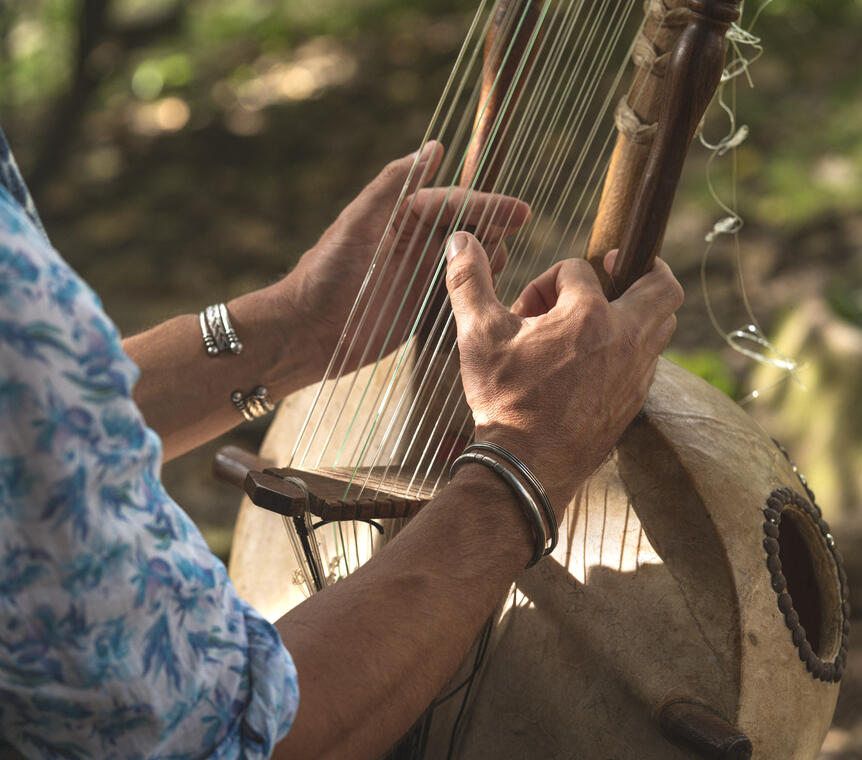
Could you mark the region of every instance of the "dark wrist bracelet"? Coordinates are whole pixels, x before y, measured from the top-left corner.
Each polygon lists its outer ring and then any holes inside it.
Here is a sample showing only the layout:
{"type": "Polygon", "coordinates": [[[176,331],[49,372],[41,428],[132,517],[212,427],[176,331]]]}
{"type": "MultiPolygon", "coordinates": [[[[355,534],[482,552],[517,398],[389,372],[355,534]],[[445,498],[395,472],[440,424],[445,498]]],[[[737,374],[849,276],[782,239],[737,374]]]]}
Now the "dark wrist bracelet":
{"type": "Polygon", "coordinates": [[[465,452],[476,451],[486,451],[496,455],[505,461],[516,470],[537,495],[541,507],[545,515],[550,535],[550,543],[544,554],[550,554],[558,543],[558,527],[556,516],[547,493],[541,483],[522,460],[500,445],[490,441],[477,441],[466,447],[465,452]]]}
{"type": "Polygon", "coordinates": [[[490,469],[507,484],[517,497],[529,522],[535,541],[534,553],[527,565],[528,568],[533,566],[546,554],[550,553],[556,544],[558,530],[555,516],[542,486],[522,462],[494,443],[489,447],[486,442],[478,442],[470,445],[451,465],[450,478],[464,465],[470,463],[480,464],[490,469]],[[544,510],[546,504],[550,515],[549,524],[551,531],[551,545],[546,547],[548,538],[542,513],[536,500],[524,484],[511,470],[498,460],[477,450],[493,451],[508,463],[510,455],[519,465],[511,464],[539,495],[544,510]]]}

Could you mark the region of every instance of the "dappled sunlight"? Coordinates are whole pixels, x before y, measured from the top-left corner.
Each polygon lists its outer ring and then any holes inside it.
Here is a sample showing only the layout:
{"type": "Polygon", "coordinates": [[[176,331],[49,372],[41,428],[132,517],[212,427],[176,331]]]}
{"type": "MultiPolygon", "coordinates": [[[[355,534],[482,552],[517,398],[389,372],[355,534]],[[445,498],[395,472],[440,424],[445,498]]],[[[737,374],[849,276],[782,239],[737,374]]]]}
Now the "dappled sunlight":
{"type": "MultiPolygon", "coordinates": [[[[602,477],[591,478],[577,493],[560,524],[560,540],[553,556],[579,583],[587,583],[594,569],[603,568],[625,573],[637,572],[641,566],[648,564],[661,564],[662,560],[651,545],[617,475],[615,474],[606,480],[602,477]]],[[[618,453],[614,452],[601,472],[615,473],[618,453]]]]}
{"type": "Polygon", "coordinates": [[[223,79],[213,85],[209,93],[215,105],[224,112],[224,125],[231,134],[247,137],[261,134],[270,126],[265,110],[274,105],[300,102],[318,98],[333,88],[349,84],[357,74],[358,62],[355,55],[331,37],[317,37],[296,49],[287,59],[263,55],[253,65],[254,76],[241,80],[223,79]]]}
{"type": "MultiPolygon", "coordinates": [[[[104,1],[31,0],[4,4],[5,34],[0,34],[0,120],[30,185],[52,243],[104,299],[107,311],[125,334],[269,283],[289,269],[361,187],[389,160],[418,146],[478,2],[362,0],[108,0],[104,1]],[[107,7],[107,15],[87,32],[81,9],[107,7]],[[81,62],[77,53],[89,33],[94,47],[81,62]]],[[[800,362],[803,387],[775,368],[760,367],[729,349],[707,319],[700,277],[704,235],[722,215],[704,186],[705,150],[695,144],[661,252],[687,291],[668,358],[738,401],[750,396],[745,410],[786,446],[808,478],[846,556],[852,584],[862,571],[862,436],[862,83],[855,66],[862,18],[862,0],[775,0],[757,23],[767,52],[753,70],[754,88],[742,82],[734,95],[738,116],[751,134],[715,171],[716,188],[737,205],[747,221],[739,241],[719,240],[709,254],[706,292],[723,328],[748,324],[737,276],[737,254],[742,262],[746,296],[770,341],[800,362]]],[[[629,646],[641,629],[659,632],[666,623],[682,633],[689,599],[673,584],[680,552],[673,544],[675,506],[636,487],[615,456],[567,510],[556,553],[526,573],[501,612],[514,630],[522,622],[528,644],[503,681],[521,696],[520,670],[559,678],[570,664],[585,661],[565,695],[614,688],[609,671],[625,674],[634,660],[657,664],[649,682],[662,678],[660,655],[688,651],[700,634],[668,642],[655,633],[645,655],[629,646]],[[527,624],[550,620],[541,640],[527,624]]],[[[215,443],[166,465],[165,484],[225,562],[233,545],[279,559],[240,589],[272,621],[306,596],[280,516],[262,510],[233,534],[240,493],[215,483],[208,474],[215,443]]],[[[862,656],[852,652],[838,717],[824,744],[822,760],[862,756],[862,656]]],[[[326,573],[336,576],[370,554],[370,530],[358,550],[343,552],[331,525],[319,532],[332,551],[326,573]]],[[[532,241],[539,256],[559,255],[560,232],[537,206],[532,241]]],[[[256,450],[265,430],[263,421],[239,428],[221,442],[256,450]]],[[[525,275],[526,265],[513,258],[500,280],[506,286],[525,275]]],[[[706,120],[705,133],[712,143],[721,139],[725,116],[706,120]]],[[[571,254],[586,249],[589,232],[572,230],[571,254]]],[[[634,473],[646,483],[653,472],[646,467],[634,473]]],[[[461,158],[448,142],[446,161],[461,158]]]]}
{"type": "Polygon", "coordinates": [[[153,136],[167,132],[176,132],[182,130],[188,123],[192,112],[187,102],[178,97],[170,96],[151,103],[135,104],[129,108],[129,127],[138,134],[153,136]]]}
{"type": "Polygon", "coordinates": [[[826,154],[815,163],[812,173],[814,181],[827,189],[848,191],[856,188],[860,182],[860,174],[852,160],[845,156],[833,154],[826,154]]]}
{"type": "Polygon", "coordinates": [[[45,43],[45,28],[34,19],[25,19],[14,25],[8,36],[8,44],[12,55],[16,57],[26,57],[38,52],[45,43]]]}
{"type": "Polygon", "coordinates": [[[319,37],[298,48],[288,61],[277,61],[261,66],[259,61],[255,67],[263,69],[257,75],[235,87],[237,100],[240,106],[248,110],[258,110],[277,103],[301,101],[320,96],[330,88],[350,82],[356,74],[358,66],[355,56],[331,38],[319,37]]]}

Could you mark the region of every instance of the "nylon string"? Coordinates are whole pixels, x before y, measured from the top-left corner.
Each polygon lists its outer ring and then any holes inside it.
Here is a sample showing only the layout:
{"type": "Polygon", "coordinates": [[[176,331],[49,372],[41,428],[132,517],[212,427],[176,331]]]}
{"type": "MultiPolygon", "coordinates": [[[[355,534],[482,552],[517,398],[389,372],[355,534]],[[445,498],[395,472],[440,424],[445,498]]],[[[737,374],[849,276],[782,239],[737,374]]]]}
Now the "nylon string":
{"type": "MultiPolygon", "coordinates": [[[[444,209],[439,210],[425,241],[407,241],[408,250],[422,242],[422,251],[403,293],[386,292],[382,307],[374,297],[405,273],[406,259],[393,263],[415,203],[415,194],[399,218],[398,208],[405,202],[407,187],[417,169],[417,158],[338,344],[291,453],[291,466],[304,466],[325,428],[324,443],[315,456],[316,469],[328,458],[336,465],[344,458],[354,478],[363,477],[360,492],[372,487],[380,492],[392,467],[399,480],[416,444],[416,434],[426,426],[430,405],[416,423],[416,406],[429,388],[433,397],[446,393],[428,440],[413,468],[410,489],[421,491],[445,447],[448,409],[450,423],[459,409],[463,395],[457,371],[448,383],[445,369],[455,369],[456,343],[448,340],[452,319],[448,303],[435,314],[427,342],[417,347],[416,334],[432,300],[445,259],[432,240],[444,209]],[[370,335],[389,327],[365,388],[357,388],[356,372],[349,379],[344,403],[324,421],[348,368],[367,359],[368,345],[358,354],[357,335],[377,315],[370,335]],[[387,326],[382,322],[387,306],[399,300],[396,313],[403,309],[413,286],[424,294],[409,316],[404,334],[395,334],[397,319],[387,326]],[[335,457],[328,453],[347,409],[356,410],[340,437],[335,457]],[[419,282],[419,273],[429,254],[438,260],[430,275],[419,282]],[[372,482],[370,468],[383,464],[384,476],[372,482]],[[422,375],[423,367],[442,364],[443,371],[422,375]],[[410,432],[407,424],[414,424],[413,437],[403,451],[399,451],[410,432]],[[370,389],[373,379],[383,380],[375,396],[370,389]],[[408,373],[408,351],[415,350],[416,358],[408,373]],[[359,475],[362,466],[369,466],[369,474],[359,475]],[[387,351],[393,355],[383,367],[387,351]],[[389,346],[403,346],[393,353],[389,346]]],[[[629,65],[627,54],[611,78],[610,92],[601,104],[594,105],[595,93],[607,87],[607,69],[632,8],[619,1],[602,36],[597,21],[611,4],[566,3],[564,11],[546,1],[525,55],[535,48],[537,59],[527,70],[519,96],[513,99],[515,84],[511,85],[469,187],[463,191],[464,199],[447,228],[447,234],[460,226],[476,186],[528,200],[533,210],[533,222],[509,240],[510,258],[499,291],[504,303],[536,273],[536,264],[555,257],[579,235],[586,216],[581,211],[585,199],[593,206],[607,162],[606,150],[615,132],[611,129],[592,164],[587,161],[613,95],[629,65]],[[556,188],[583,123],[591,125],[561,191],[556,188]],[[482,184],[483,170],[499,164],[499,173],[491,188],[482,184]],[[595,11],[596,22],[582,21],[576,41],[572,44],[573,30],[585,7],[587,19],[595,11]],[[544,171],[536,156],[548,156],[552,171],[544,171]],[[568,115],[560,123],[566,102],[573,97],[568,115]],[[585,166],[589,170],[587,182],[577,182],[585,166]],[[580,192],[573,209],[567,204],[578,188],[580,192]],[[507,148],[502,152],[498,131],[506,138],[507,148]],[[509,109],[520,118],[506,121],[509,109]],[[545,211],[550,204],[553,212],[545,219],[545,211]],[[538,33],[547,19],[544,37],[538,33]]],[[[422,145],[434,136],[448,148],[432,184],[439,187],[443,178],[449,176],[447,200],[455,187],[476,130],[472,128],[481,81],[481,47],[498,4],[486,12],[484,3],[476,15],[422,145]],[[463,143],[463,154],[452,149],[463,143]],[[468,84],[478,71],[474,86],[468,84]]],[[[342,532],[335,534],[336,549],[322,554],[337,557],[339,574],[346,574],[360,557],[358,534],[354,523],[352,548],[342,532]]],[[[499,226],[498,205],[487,205],[476,225],[479,235],[484,226],[499,226]]],[[[422,230],[430,209],[425,208],[415,229],[422,230]]],[[[519,62],[516,80],[525,72],[526,56],[519,62]]],[[[502,56],[507,60],[513,45],[502,56]]]]}

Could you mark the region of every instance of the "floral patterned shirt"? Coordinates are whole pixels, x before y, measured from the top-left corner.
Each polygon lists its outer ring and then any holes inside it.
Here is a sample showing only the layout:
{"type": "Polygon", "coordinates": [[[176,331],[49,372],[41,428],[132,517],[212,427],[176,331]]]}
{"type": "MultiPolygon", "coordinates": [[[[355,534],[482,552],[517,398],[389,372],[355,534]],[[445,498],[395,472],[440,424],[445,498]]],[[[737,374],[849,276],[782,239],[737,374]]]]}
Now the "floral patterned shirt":
{"type": "Polygon", "coordinates": [[[185,513],[169,498],[160,481],[161,442],[145,423],[130,394],[139,371],[122,350],[118,334],[94,294],[49,245],[0,132],[0,756],[13,747],[24,756],[38,758],[265,758],[291,725],[299,700],[294,664],[274,628],[238,596],[223,567],[185,513]]]}

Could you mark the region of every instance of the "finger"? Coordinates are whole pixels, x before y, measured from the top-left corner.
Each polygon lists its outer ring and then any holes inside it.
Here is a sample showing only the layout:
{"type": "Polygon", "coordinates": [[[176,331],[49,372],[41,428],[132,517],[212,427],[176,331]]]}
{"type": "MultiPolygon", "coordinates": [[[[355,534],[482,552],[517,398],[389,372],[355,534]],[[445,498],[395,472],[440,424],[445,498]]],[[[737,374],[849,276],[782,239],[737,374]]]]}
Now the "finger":
{"type": "Polygon", "coordinates": [[[484,241],[484,246],[488,256],[492,274],[496,276],[503,270],[508,259],[508,249],[505,243],[501,238],[494,241],[484,241]]]}
{"type": "Polygon", "coordinates": [[[557,262],[556,264],[529,283],[512,306],[511,311],[518,316],[525,318],[539,316],[548,312],[557,303],[557,294],[556,283],[559,270],[563,262],[557,262]]]}
{"type": "Polygon", "coordinates": [[[641,392],[641,397],[642,401],[646,397],[653,382],[657,369],[659,358],[657,355],[652,361],[644,376],[643,384],[641,392]]]}
{"type": "Polygon", "coordinates": [[[649,342],[650,349],[658,355],[667,348],[677,327],[677,318],[675,314],[671,314],[656,330],[650,337],[649,342]]]}
{"type": "Polygon", "coordinates": [[[386,214],[389,214],[400,196],[408,180],[407,194],[414,193],[420,187],[432,179],[443,157],[443,145],[433,140],[427,142],[418,156],[414,153],[390,162],[360,194],[351,205],[356,207],[356,211],[385,209],[386,214]]]}
{"type": "Polygon", "coordinates": [[[603,260],[603,265],[604,269],[608,275],[612,275],[613,270],[619,251],[618,249],[611,249],[605,256],[603,260]]]}
{"type": "Polygon", "coordinates": [[[658,257],[654,263],[652,269],[632,284],[625,293],[613,302],[614,307],[626,314],[629,319],[638,323],[643,330],[652,333],[672,314],[682,305],[684,296],[683,289],[665,262],[658,257]]]}
{"type": "Polygon", "coordinates": [[[477,239],[467,232],[456,232],[451,238],[446,252],[447,260],[446,283],[459,335],[464,335],[477,319],[485,317],[497,311],[505,311],[494,292],[492,273],[486,253],[477,239]]]}
{"type": "Polygon", "coordinates": [[[557,302],[564,301],[580,300],[599,297],[606,302],[600,282],[593,268],[585,258],[573,258],[562,261],[555,281],[556,298],[557,302]]]}
{"type": "Polygon", "coordinates": [[[422,148],[406,157],[412,162],[416,162],[416,166],[407,189],[406,195],[412,194],[432,181],[440,165],[445,151],[443,145],[435,140],[429,140],[422,148]]]}
{"type": "Polygon", "coordinates": [[[531,214],[529,205],[521,200],[500,194],[471,191],[467,188],[441,188],[422,189],[416,195],[413,207],[413,214],[432,220],[436,219],[439,213],[438,225],[447,225],[456,223],[461,227],[471,226],[476,228],[477,236],[486,238],[510,234],[529,221],[531,214]]]}

